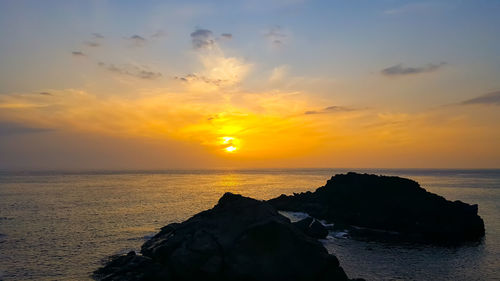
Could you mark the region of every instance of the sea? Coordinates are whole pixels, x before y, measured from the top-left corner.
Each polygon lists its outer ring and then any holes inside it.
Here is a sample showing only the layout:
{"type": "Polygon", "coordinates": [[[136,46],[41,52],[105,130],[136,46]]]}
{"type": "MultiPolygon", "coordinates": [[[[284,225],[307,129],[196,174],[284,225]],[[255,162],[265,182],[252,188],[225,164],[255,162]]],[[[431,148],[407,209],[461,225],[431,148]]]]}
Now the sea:
{"type": "Polygon", "coordinates": [[[289,169],[227,170],[151,171],[63,171],[0,172],[0,280],[90,280],[92,272],[100,266],[109,256],[139,250],[141,245],[162,227],[173,222],[180,222],[203,210],[213,207],[225,192],[232,192],[259,199],[268,199],[281,195],[313,190],[324,185],[331,176],[349,171],[398,176],[414,179],[429,191],[443,196],[449,200],[458,200],[479,205],[479,214],[485,221],[486,235],[482,241],[457,247],[440,247],[410,244],[393,244],[357,241],[350,239],[348,233],[330,233],[327,239],[321,240],[326,249],[337,256],[342,266],[350,278],[363,278],[370,280],[500,280],[500,170],[373,169],[289,169]]]}

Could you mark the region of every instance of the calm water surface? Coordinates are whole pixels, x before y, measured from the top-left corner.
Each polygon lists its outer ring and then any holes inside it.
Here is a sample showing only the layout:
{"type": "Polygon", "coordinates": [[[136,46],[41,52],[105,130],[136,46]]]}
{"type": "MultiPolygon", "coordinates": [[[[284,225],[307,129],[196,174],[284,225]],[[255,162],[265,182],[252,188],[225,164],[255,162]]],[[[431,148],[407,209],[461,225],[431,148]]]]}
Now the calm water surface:
{"type": "MultiPolygon", "coordinates": [[[[71,173],[60,172],[0,173],[0,280],[88,280],[91,273],[107,256],[138,249],[143,242],[167,223],[183,221],[198,212],[212,207],[224,192],[228,191],[260,199],[267,199],[283,194],[313,190],[322,185],[334,174],[347,171],[336,169],[310,169],[306,170],[204,171],[112,172],[93,172],[71,173]]],[[[358,170],[374,173],[405,176],[416,180],[429,191],[442,195],[451,200],[461,200],[468,203],[479,204],[479,212],[486,224],[486,238],[478,245],[471,245],[455,248],[444,248],[409,245],[393,245],[355,241],[332,236],[323,242],[327,249],[338,256],[343,267],[350,277],[362,277],[368,280],[500,280],[500,170],[358,170]]]]}

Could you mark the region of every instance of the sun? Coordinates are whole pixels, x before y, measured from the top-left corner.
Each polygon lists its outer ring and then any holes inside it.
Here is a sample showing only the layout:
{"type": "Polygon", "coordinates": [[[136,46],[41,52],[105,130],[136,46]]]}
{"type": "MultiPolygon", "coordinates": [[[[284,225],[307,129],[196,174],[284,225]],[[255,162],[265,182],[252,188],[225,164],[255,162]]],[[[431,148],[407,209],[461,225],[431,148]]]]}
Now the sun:
{"type": "Polygon", "coordinates": [[[234,153],[239,147],[239,140],[234,137],[225,136],[220,138],[220,143],[223,148],[222,148],[225,152],[230,153],[234,153]]]}
{"type": "Polygon", "coordinates": [[[237,150],[237,148],[233,146],[228,146],[230,147],[226,147],[225,150],[228,152],[235,152],[233,151],[237,150]]]}
{"type": "Polygon", "coordinates": [[[222,140],[222,144],[227,144],[233,141],[234,139],[234,137],[223,137],[221,138],[222,140]]]}

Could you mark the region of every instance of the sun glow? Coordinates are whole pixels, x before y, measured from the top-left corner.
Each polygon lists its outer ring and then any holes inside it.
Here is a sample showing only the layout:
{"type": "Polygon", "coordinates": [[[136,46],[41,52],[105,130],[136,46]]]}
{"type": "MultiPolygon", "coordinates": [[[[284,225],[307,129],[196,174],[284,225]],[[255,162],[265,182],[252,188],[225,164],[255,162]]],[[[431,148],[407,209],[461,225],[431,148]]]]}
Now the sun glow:
{"type": "Polygon", "coordinates": [[[229,137],[225,136],[227,137],[221,137],[220,140],[221,145],[223,146],[223,150],[226,152],[230,153],[234,152],[238,149],[237,144],[239,144],[239,140],[233,137],[229,137]]]}
{"type": "Polygon", "coordinates": [[[233,146],[228,146],[230,147],[226,147],[225,150],[228,152],[235,152],[233,151],[237,150],[237,148],[233,146]]]}
{"type": "Polygon", "coordinates": [[[233,137],[223,137],[221,138],[222,140],[222,144],[227,144],[231,143],[234,139],[233,137]]]}

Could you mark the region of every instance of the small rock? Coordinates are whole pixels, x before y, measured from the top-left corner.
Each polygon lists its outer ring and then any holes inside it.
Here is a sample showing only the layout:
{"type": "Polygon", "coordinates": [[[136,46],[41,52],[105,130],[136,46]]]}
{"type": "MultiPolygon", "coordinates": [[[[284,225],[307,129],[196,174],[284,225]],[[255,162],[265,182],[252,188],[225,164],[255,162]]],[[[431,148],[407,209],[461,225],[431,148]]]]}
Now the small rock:
{"type": "Polygon", "coordinates": [[[307,235],[314,238],[319,239],[324,239],[328,236],[328,231],[324,225],[320,222],[312,217],[309,217],[294,223],[293,224],[301,230],[307,235]]]}

